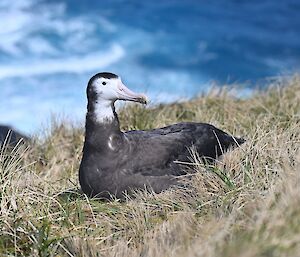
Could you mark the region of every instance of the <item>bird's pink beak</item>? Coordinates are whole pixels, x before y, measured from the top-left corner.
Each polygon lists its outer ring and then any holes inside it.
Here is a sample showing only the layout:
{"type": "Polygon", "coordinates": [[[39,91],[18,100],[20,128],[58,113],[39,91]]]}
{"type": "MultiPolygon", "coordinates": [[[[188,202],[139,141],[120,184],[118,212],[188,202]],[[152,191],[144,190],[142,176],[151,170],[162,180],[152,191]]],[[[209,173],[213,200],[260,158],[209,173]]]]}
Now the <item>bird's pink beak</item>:
{"type": "Polygon", "coordinates": [[[143,94],[136,93],[127,88],[121,81],[118,85],[118,98],[119,100],[130,101],[138,102],[143,104],[147,104],[148,101],[146,96],[143,94]]]}

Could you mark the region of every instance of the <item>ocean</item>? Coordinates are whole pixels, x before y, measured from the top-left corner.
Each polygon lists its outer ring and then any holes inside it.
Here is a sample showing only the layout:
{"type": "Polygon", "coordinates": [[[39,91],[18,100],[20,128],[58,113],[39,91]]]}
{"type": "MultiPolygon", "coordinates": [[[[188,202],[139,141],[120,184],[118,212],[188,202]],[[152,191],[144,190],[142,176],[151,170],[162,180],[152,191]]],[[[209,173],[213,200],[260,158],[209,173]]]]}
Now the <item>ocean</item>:
{"type": "Polygon", "coordinates": [[[109,0],[90,1],[72,0],[53,1],[29,0],[0,0],[0,15],[1,19],[0,36],[0,124],[8,124],[25,133],[34,133],[48,124],[52,116],[61,116],[83,124],[86,107],[85,89],[88,79],[97,72],[106,71],[113,72],[121,76],[124,83],[133,90],[146,93],[153,104],[161,102],[170,102],[193,97],[210,89],[212,84],[239,83],[244,84],[240,95],[247,94],[263,80],[293,73],[299,71],[300,63],[300,0],[259,0],[248,1],[240,0],[184,0],[139,1],[109,0]]]}

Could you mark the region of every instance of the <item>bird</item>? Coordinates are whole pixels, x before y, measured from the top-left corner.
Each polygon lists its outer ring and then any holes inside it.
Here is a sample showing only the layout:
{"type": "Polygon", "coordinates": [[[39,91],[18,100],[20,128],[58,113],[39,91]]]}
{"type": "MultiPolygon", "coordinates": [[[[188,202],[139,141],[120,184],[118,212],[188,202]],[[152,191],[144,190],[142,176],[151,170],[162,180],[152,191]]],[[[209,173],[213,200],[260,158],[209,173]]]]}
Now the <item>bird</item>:
{"type": "Polygon", "coordinates": [[[139,189],[149,189],[153,192],[159,193],[177,185],[180,177],[186,173],[182,163],[190,161],[191,146],[193,147],[201,157],[214,160],[230,148],[238,146],[246,141],[242,138],[234,137],[228,134],[212,125],[206,123],[184,122],[150,130],[141,130],[121,131],[118,117],[114,105],[117,100],[129,101],[146,104],[148,100],[144,94],[136,93],[125,86],[118,75],[108,72],[100,72],[91,77],[88,83],[86,92],[87,96],[87,108],[85,128],[85,136],[79,172],[79,181],[83,192],[90,197],[109,199],[113,198],[122,199],[128,194],[139,189]]]}

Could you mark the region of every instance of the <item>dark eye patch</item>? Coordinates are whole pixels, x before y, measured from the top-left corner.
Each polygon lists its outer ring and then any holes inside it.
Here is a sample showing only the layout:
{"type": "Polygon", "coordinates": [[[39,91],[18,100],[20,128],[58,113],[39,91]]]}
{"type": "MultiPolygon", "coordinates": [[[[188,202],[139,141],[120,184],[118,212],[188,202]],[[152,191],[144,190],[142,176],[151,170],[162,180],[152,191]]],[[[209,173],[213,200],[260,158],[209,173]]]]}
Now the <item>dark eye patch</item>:
{"type": "Polygon", "coordinates": [[[106,85],[106,82],[102,82],[102,85],[106,85]]]}

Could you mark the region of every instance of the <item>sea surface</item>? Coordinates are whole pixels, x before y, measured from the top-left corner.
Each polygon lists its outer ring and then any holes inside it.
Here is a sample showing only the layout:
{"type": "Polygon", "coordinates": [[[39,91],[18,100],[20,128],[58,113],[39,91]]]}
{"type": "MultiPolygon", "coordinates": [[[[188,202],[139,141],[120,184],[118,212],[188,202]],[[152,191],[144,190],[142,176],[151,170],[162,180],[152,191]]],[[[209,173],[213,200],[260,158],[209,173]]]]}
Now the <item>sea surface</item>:
{"type": "Polygon", "coordinates": [[[126,85],[133,90],[148,94],[153,103],[176,101],[180,99],[192,97],[209,90],[214,82],[223,83],[241,83],[245,85],[241,92],[245,95],[263,79],[286,75],[299,71],[300,65],[300,0],[213,0],[209,1],[197,0],[126,1],[122,0],[64,0],[60,1],[18,0],[0,0],[0,124],[9,124],[26,133],[34,133],[49,123],[52,115],[66,118],[83,123],[86,107],[85,89],[88,79],[94,74],[101,71],[109,71],[119,74],[126,85]]]}

